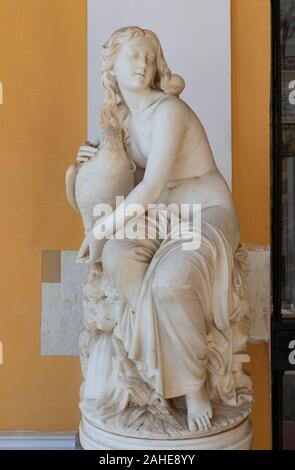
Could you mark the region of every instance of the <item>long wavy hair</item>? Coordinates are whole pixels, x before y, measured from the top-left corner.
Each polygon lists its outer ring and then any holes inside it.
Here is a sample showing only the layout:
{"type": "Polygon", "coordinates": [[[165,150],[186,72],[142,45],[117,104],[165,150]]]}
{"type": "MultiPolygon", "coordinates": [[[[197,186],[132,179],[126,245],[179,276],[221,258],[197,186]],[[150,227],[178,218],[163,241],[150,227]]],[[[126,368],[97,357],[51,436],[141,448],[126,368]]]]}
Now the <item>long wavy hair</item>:
{"type": "Polygon", "coordinates": [[[123,131],[123,135],[124,143],[127,143],[129,136],[126,124],[129,114],[128,108],[121,94],[113,69],[116,58],[121,46],[130,40],[137,37],[145,37],[152,41],[156,52],[156,69],[152,83],[150,84],[151,88],[161,90],[165,93],[171,95],[179,96],[183,90],[185,85],[184,80],[178,75],[172,74],[166,63],[160,42],[156,34],[149,30],[142,29],[136,26],[130,26],[119,29],[112,33],[107,42],[102,46],[101,53],[101,83],[105,91],[105,97],[103,106],[100,115],[100,121],[102,129],[110,125],[114,127],[121,127],[123,131]]]}

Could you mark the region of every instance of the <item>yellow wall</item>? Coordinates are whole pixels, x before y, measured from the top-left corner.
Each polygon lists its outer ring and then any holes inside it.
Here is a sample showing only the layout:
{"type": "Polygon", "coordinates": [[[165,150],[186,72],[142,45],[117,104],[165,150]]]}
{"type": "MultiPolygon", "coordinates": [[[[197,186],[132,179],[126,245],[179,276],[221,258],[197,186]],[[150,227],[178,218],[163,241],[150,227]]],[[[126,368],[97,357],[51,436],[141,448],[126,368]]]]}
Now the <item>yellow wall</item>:
{"type": "MultiPolygon", "coordinates": [[[[265,246],[270,244],[270,177],[269,173],[270,131],[269,115],[270,97],[270,72],[271,64],[270,37],[271,33],[270,6],[270,0],[231,0],[232,30],[232,103],[233,159],[233,195],[239,215],[241,226],[241,239],[242,243],[265,246]]],[[[270,383],[268,344],[250,344],[248,348],[251,355],[251,362],[247,368],[253,377],[253,385],[255,396],[255,402],[252,416],[254,427],[254,449],[271,449],[270,383]]]]}
{"type": "Polygon", "coordinates": [[[86,3],[82,0],[0,0],[0,78],[4,86],[4,104],[0,106],[1,134],[0,204],[1,208],[1,301],[0,338],[4,347],[4,365],[0,366],[0,429],[5,430],[24,429],[28,430],[57,431],[76,429],[79,420],[78,395],[81,378],[78,358],[40,357],[41,250],[45,248],[52,249],[76,249],[79,245],[81,234],[80,222],[74,212],[69,207],[65,198],[64,179],[65,168],[72,160],[80,143],[86,137],[86,3]]]}
{"type": "Polygon", "coordinates": [[[269,147],[270,137],[269,133],[270,65],[270,0],[232,0],[232,111],[233,133],[233,194],[239,214],[241,225],[241,242],[259,245],[269,245],[270,221],[269,215],[270,207],[269,182],[269,147]]]}
{"type": "MultiPolygon", "coordinates": [[[[1,132],[0,204],[1,208],[1,300],[0,339],[4,346],[4,363],[0,368],[0,430],[68,431],[77,429],[79,420],[78,393],[81,378],[78,358],[40,357],[41,249],[77,249],[81,238],[81,226],[76,214],[69,208],[64,195],[64,171],[71,162],[79,144],[86,137],[86,0],[0,0],[0,79],[4,85],[4,104],[0,106],[1,132]]],[[[269,75],[270,17],[268,0],[232,0],[233,137],[233,191],[241,222],[243,242],[264,245],[269,244],[269,75]]],[[[249,367],[253,375],[256,394],[256,408],[253,416],[255,428],[255,448],[267,448],[270,444],[268,358],[266,345],[251,345],[252,363],[249,367]]]]}

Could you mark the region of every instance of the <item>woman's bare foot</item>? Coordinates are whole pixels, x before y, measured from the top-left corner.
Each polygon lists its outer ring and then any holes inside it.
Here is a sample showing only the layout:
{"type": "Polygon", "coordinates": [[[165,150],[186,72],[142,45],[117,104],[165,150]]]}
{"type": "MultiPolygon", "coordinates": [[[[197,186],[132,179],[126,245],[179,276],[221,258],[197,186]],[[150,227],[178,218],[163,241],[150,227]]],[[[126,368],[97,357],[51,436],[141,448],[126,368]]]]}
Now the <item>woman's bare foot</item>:
{"type": "Polygon", "coordinates": [[[200,390],[189,394],[185,396],[186,400],[187,408],[187,420],[190,431],[206,431],[210,429],[211,425],[211,420],[213,416],[212,406],[211,406],[205,386],[203,386],[200,390]]]}

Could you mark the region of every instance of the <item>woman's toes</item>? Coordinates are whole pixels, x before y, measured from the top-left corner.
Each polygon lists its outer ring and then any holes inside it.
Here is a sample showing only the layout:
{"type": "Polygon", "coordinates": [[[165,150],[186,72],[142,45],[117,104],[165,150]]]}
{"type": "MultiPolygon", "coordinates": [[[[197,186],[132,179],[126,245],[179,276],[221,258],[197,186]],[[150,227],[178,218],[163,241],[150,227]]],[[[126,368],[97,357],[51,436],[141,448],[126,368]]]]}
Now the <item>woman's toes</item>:
{"type": "Polygon", "coordinates": [[[209,427],[211,427],[211,420],[213,415],[212,412],[208,412],[208,410],[205,417],[206,417],[207,424],[208,422],[209,427]]]}
{"type": "Polygon", "coordinates": [[[203,430],[206,431],[208,430],[208,425],[206,421],[206,418],[204,417],[202,417],[200,418],[203,426],[203,430]]]}
{"type": "Polygon", "coordinates": [[[209,431],[211,427],[211,420],[209,416],[209,412],[206,412],[206,414],[202,416],[197,417],[193,419],[193,418],[188,419],[188,427],[191,432],[200,431],[209,431]]]}
{"type": "Polygon", "coordinates": [[[196,422],[192,419],[190,419],[188,423],[189,430],[193,432],[198,430],[198,428],[196,422]]]}
{"type": "Polygon", "coordinates": [[[198,426],[198,430],[201,431],[202,431],[203,427],[202,423],[200,418],[197,418],[196,421],[198,426]]]}

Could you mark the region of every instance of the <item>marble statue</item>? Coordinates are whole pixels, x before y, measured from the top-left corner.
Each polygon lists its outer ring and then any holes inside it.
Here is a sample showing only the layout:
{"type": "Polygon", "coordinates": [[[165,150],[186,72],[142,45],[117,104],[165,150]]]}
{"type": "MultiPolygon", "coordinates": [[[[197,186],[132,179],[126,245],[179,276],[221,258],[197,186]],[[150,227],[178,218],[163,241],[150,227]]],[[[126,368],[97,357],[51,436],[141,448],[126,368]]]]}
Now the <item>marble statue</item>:
{"type": "Polygon", "coordinates": [[[101,54],[101,83],[105,90],[105,101],[101,111],[102,142],[84,142],[79,150],[77,161],[67,172],[66,183],[69,202],[83,217],[85,236],[76,261],[90,263],[89,279],[84,289],[84,328],[80,337],[81,361],[84,380],[81,389],[81,404],[82,418],[80,436],[83,447],[96,449],[163,448],[250,448],[252,433],[249,416],[253,399],[250,378],[243,368],[243,364],[249,361],[246,346],[249,330],[247,294],[247,252],[240,244],[239,222],[231,194],[227,184],[217,168],[204,127],[192,109],[179,97],[185,86],[184,80],[171,72],[165,60],[158,37],[151,31],[132,26],[116,30],[103,46],[101,54]],[[132,219],[125,209],[135,204],[143,208],[136,221],[142,223],[153,219],[156,237],[116,237],[132,219]],[[188,226],[193,234],[192,206],[201,203],[200,243],[197,249],[186,249],[188,226]],[[184,223],[178,211],[179,238],[172,237],[172,215],[163,217],[163,207],[179,207],[184,203],[188,209],[184,223]],[[97,217],[93,207],[100,203],[109,204],[112,210],[102,220],[97,217]],[[115,204],[116,196],[124,196],[124,203],[115,204]]]}

